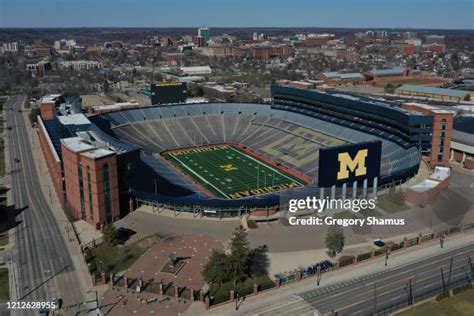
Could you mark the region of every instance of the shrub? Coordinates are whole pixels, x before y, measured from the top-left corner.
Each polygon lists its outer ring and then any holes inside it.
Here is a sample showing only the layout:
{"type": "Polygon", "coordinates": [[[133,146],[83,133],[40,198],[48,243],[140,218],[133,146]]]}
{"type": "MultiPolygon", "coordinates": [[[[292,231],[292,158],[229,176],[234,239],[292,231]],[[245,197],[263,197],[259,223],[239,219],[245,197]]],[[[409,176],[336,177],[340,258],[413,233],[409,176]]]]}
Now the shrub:
{"type": "Polygon", "coordinates": [[[440,301],[449,297],[450,296],[449,291],[443,291],[443,292],[439,294],[436,298],[436,301],[440,301]]]}

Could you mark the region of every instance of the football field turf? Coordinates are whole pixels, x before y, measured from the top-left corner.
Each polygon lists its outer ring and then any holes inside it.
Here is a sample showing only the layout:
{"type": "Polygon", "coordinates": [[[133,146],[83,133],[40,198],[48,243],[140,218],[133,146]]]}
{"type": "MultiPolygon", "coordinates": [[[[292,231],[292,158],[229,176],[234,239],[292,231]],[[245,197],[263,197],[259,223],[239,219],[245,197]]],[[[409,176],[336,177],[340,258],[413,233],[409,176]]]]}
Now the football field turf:
{"type": "Polygon", "coordinates": [[[174,164],[177,168],[203,186],[217,197],[231,199],[241,198],[256,195],[273,192],[285,189],[301,187],[307,185],[304,181],[276,167],[270,165],[262,160],[239,148],[229,145],[217,145],[215,146],[172,151],[165,154],[165,157],[174,164]]]}

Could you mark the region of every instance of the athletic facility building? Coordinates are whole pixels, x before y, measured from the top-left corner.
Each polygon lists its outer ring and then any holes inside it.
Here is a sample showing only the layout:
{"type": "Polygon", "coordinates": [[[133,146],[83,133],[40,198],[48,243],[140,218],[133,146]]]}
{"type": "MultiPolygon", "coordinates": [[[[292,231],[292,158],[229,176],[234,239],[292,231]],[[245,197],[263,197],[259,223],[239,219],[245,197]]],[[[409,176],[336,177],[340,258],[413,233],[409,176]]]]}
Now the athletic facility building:
{"type": "Polygon", "coordinates": [[[405,110],[399,105],[380,100],[335,93],[326,93],[274,85],[272,89],[273,104],[213,103],[147,107],[97,115],[88,118],[81,114],[76,117],[51,115],[51,105],[45,106],[45,114],[40,121],[39,133],[45,155],[55,157],[50,167],[57,193],[73,217],[82,218],[98,227],[123,216],[141,203],[218,217],[248,214],[265,216],[278,211],[281,199],[311,196],[354,197],[376,194],[377,187],[406,180],[417,173],[422,154],[429,154],[432,149],[434,121],[433,116],[405,110]],[[346,195],[346,186],[351,186],[352,195],[346,195]]]}

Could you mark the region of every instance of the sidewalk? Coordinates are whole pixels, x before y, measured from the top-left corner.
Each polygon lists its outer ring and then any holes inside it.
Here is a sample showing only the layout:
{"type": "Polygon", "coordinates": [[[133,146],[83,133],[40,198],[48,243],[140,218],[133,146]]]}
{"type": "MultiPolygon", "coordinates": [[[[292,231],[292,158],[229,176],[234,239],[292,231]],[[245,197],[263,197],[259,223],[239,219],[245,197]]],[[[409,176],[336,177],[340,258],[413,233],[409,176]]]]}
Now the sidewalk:
{"type": "MultiPolygon", "coordinates": [[[[404,265],[454,250],[473,243],[474,237],[474,232],[453,235],[445,240],[445,247],[441,249],[438,241],[428,242],[419,246],[415,246],[403,251],[393,253],[390,257],[388,263],[388,267],[384,266],[385,257],[381,256],[375,259],[366,261],[355,265],[326,273],[322,275],[321,283],[321,287],[341,282],[347,280],[384,271],[388,269],[396,269],[404,265]]],[[[265,309],[277,305],[287,303],[294,300],[293,294],[309,291],[317,288],[314,277],[310,277],[299,282],[292,283],[279,289],[271,290],[255,296],[248,297],[239,308],[239,311],[235,311],[235,305],[230,303],[215,308],[210,310],[206,310],[203,303],[198,302],[193,303],[183,315],[246,315],[254,313],[257,309],[265,309]]]]}
{"type": "MultiPolygon", "coordinates": [[[[84,299],[88,299],[87,291],[89,291],[92,287],[92,282],[85,261],[75,238],[71,238],[68,234],[68,229],[70,232],[69,221],[60,204],[54,191],[54,187],[46,165],[36,132],[32,128],[28,117],[29,111],[23,111],[23,118],[27,126],[28,138],[30,139],[32,151],[36,159],[34,159],[37,175],[45,182],[41,187],[43,194],[49,203],[54,216],[59,226],[63,228],[61,230],[62,237],[67,245],[74,266],[74,270],[80,273],[79,284],[69,285],[70,286],[80,287],[84,299]]],[[[67,293],[60,293],[64,295],[67,293]]]]}

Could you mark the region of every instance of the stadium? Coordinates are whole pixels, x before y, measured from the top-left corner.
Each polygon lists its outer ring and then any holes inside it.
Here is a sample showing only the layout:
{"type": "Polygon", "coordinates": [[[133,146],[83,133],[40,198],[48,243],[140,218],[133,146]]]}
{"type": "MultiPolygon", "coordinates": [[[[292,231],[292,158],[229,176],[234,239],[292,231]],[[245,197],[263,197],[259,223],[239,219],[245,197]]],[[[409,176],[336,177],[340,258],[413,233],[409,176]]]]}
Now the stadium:
{"type": "Polygon", "coordinates": [[[219,103],[187,104],[147,107],[97,115],[89,118],[92,123],[86,131],[93,140],[107,143],[124,162],[119,164],[133,171],[133,176],[123,176],[121,180],[122,192],[127,191],[135,201],[187,211],[203,211],[209,216],[235,216],[244,212],[252,212],[277,208],[283,196],[298,196],[319,195],[319,150],[349,144],[356,144],[372,141],[382,141],[379,186],[396,181],[404,181],[417,173],[421,158],[421,153],[430,146],[431,117],[407,112],[395,104],[380,100],[333,93],[325,93],[273,85],[272,90],[273,103],[269,104],[219,103]]]}

